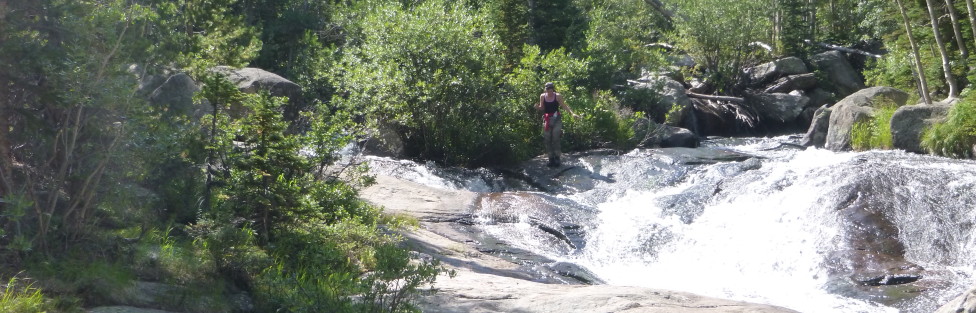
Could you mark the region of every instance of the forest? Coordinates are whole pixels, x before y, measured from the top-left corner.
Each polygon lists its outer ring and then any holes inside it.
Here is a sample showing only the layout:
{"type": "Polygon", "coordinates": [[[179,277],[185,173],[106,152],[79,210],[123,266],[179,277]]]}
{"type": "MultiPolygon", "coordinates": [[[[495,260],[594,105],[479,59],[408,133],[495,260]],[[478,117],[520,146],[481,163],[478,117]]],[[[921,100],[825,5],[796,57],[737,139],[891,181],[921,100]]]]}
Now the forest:
{"type": "Polygon", "coordinates": [[[199,298],[163,304],[164,309],[191,312],[320,312],[416,312],[412,300],[444,270],[435,260],[413,261],[396,231],[418,224],[409,217],[391,215],[358,199],[357,191],[371,183],[365,164],[350,166],[338,163],[343,148],[385,131],[401,141],[403,158],[470,167],[516,164],[542,154],[538,115],[533,107],[545,82],[553,82],[580,117],[567,122],[562,146],[568,151],[636,148],[640,139],[638,125],[666,123],[675,108],[651,90],[628,88],[628,82],[655,72],[709,83],[714,96],[738,96],[744,68],[790,55],[805,60],[830,46],[847,48],[867,86],[892,86],[913,95],[909,103],[953,103],[947,119],[924,133],[923,145],[933,154],[972,159],[976,142],[976,99],[970,94],[976,81],[976,14],[972,0],[268,0],[0,0],[0,282],[0,312],[81,312],[86,308],[119,302],[117,292],[137,281],[159,282],[193,291],[199,298]],[[301,85],[300,100],[243,92],[212,69],[218,66],[261,68],[301,85]],[[185,73],[201,86],[192,101],[207,114],[152,105],[143,84],[151,78],[185,73]],[[249,309],[234,306],[234,298],[244,294],[253,300],[249,309]],[[678,68],[671,65],[678,56],[688,56],[695,66],[678,68]]]}

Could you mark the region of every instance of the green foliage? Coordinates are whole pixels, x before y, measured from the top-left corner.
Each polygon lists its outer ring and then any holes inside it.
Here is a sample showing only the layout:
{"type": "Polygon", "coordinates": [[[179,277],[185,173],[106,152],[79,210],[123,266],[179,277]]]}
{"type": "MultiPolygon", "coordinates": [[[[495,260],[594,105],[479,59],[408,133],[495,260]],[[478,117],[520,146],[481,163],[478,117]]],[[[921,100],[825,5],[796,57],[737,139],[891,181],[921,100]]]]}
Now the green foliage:
{"type": "Polygon", "coordinates": [[[364,291],[363,296],[363,306],[360,312],[421,312],[410,301],[410,297],[418,293],[421,287],[427,285],[433,285],[437,276],[441,271],[438,260],[430,259],[422,260],[415,263],[410,259],[408,251],[400,247],[392,245],[386,245],[376,248],[376,266],[372,272],[368,273],[361,283],[364,291]]]}
{"type": "Polygon", "coordinates": [[[98,223],[101,200],[118,199],[117,187],[102,182],[128,181],[131,173],[120,162],[131,155],[123,147],[132,141],[127,117],[141,113],[135,108],[143,103],[133,97],[135,83],[126,69],[128,65],[149,57],[145,52],[147,43],[138,31],[154,17],[148,7],[121,1],[94,2],[49,0],[40,2],[13,2],[0,23],[0,54],[4,60],[0,64],[0,93],[7,95],[0,103],[0,114],[4,120],[0,139],[5,145],[2,159],[4,195],[17,194],[28,197],[18,203],[31,205],[29,212],[13,221],[0,220],[4,229],[15,229],[13,224],[30,225],[17,230],[21,246],[47,252],[63,250],[76,240],[83,240],[93,235],[93,226],[98,223]],[[17,171],[11,171],[13,164],[22,164],[17,171]]]}
{"type": "MultiPolygon", "coordinates": [[[[184,238],[177,237],[170,234],[174,229],[150,229],[142,233],[142,238],[134,248],[133,254],[132,267],[140,277],[185,286],[191,286],[212,287],[218,278],[216,265],[211,255],[184,238]]],[[[222,290],[222,288],[208,288],[213,289],[222,290]]]]}
{"type": "Polygon", "coordinates": [[[170,53],[176,52],[175,58],[179,65],[189,68],[193,73],[202,73],[214,65],[223,65],[242,67],[256,57],[261,49],[262,43],[258,38],[258,29],[246,23],[244,18],[232,9],[240,0],[186,0],[176,1],[154,0],[159,16],[156,26],[151,34],[158,40],[162,50],[170,53]]]}
{"type": "Polygon", "coordinates": [[[33,287],[30,283],[25,284],[20,280],[15,277],[8,280],[0,293],[0,311],[12,313],[28,313],[43,312],[53,309],[46,302],[41,290],[33,287]]]}
{"type": "Polygon", "coordinates": [[[529,11],[528,2],[521,0],[496,0],[498,1],[488,1],[486,10],[489,12],[494,30],[504,47],[504,54],[506,58],[506,67],[511,68],[515,66],[522,57],[522,46],[529,41],[532,32],[529,21],[529,11]]]}
{"type": "MultiPolygon", "coordinates": [[[[590,149],[598,147],[609,148],[619,148],[624,149],[629,148],[627,141],[635,136],[632,127],[635,119],[620,112],[619,103],[609,92],[603,92],[595,96],[594,103],[583,106],[575,110],[583,117],[579,119],[571,119],[571,123],[564,123],[565,134],[564,147],[576,150],[590,149]]],[[[578,103],[587,103],[583,100],[578,103]]]]}
{"type": "Polygon", "coordinates": [[[639,76],[642,69],[657,68],[663,63],[661,52],[644,46],[649,43],[657,42],[665,37],[660,29],[663,28],[659,15],[654,13],[652,8],[643,1],[602,0],[593,2],[593,7],[588,10],[589,26],[585,34],[587,45],[584,52],[590,63],[589,78],[591,86],[601,89],[609,89],[614,85],[639,76]]]}
{"type": "Polygon", "coordinates": [[[341,88],[347,96],[334,98],[335,103],[361,113],[371,124],[395,130],[406,143],[409,156],[455,164],[481,164],[516,160],[517,152],[512,135],[522,133],[512,122],[522,119],[520,107],[508,107],[500,105],[497,87],[501,80],[504,61],[501,46],[485,14],[471,10],[458,3],[450,4],[440,1],[426,1],[409,10],[396,5],[377,5],[362,21],[365,25],[362,45],[351,49],[343,59],[341,88]]]}
{"type": "Polygon", "coordinates": [[[117,298],[119,291],[129,286],[135,277],[133,271],[123,263],[86,256],[86,251],[73,251],[65,257],[57,259],[34,261],[28,265],[28,272],[39,280],[43,282],[44,289],[52,293],[74,295],[82,299],[85,303],[96,304],[107,303],[117,298]]]}
{"type": "Polygon", "coordinates": [[[585,46],[583,34],[587,28],[585,12],[572,0],[551,0],[530,2],[535,6],[529,8],[529,17],[532,30],[532,42],[537,45],[545,52],[561,48],[576,52],[582,50],[585,46]]]}
{"type": "Polygon", "coordinates": [[[268,268],[255,279],[255,291],[257,298],[257,306],[263,310],[285,309],[290,312],[318,312],[325,306],[335,312],[415,312],[411,297],[417,293],[421,287],[432,283],[441,270],[439,264],[434,260],[412,261],[407,251],[393,244],[401,239],[380,234],[373,225],[352,219],[326,227],[306,225],[279,232],[279,244],[274,249],[278,265],[268,268]],[[361,270],[367,271],[364,276],[359,275],[361,270]],[[353,296],[362,296],[354,302],[353,296]]]}
{"type": "Polygon", "coordinates": [[[759,0],[726,1],[722,0],[689,0],[676,3],[677,7],[676,14],[680,16],[675,22],[675,32],[672,37],[679,47],[688,52],[697,63],[699,68],[707,78],[721,88],[727,88],[738,82],[740,70],[743,66],[756,63],[761,57],[761,51],[750,43],[765,40],[770,21],[763,13],[768,5],[767,1],[759,0]]]}
{"type": "Polygon", "coordinates": [[[875,113],[869,120],[856,122],[853,126],[851,133],[851,145],[854,150],[861,151],[873,149],[892,149],[892,141],[890,125],[891,118],[898,107],[889,101],[882,101],[882,104],[876,107],[875,113]]]}
{"type": "Polygon", "coordinates": [[[976,148],[976,103],[971,96],[963,99],[954,105],[950,111],[946,121],[941,123],[937,123],[923,133],[922,138],[921,146],[933,154],[951,157],[962,158],[973,158],[976,148]]]}

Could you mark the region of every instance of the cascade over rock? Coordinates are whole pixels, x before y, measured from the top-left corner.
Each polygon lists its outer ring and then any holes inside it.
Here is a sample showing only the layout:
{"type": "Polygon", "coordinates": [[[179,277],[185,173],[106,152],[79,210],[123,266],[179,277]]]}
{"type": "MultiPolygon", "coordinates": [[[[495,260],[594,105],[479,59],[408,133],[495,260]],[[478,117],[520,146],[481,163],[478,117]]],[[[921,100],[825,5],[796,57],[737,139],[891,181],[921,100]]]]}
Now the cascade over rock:
{"type": "MultiPolygon", "coordinates": [[[[550,225],[565,207],[553,204],[561,203],[559,199],[531,193],[500,194],[496,193],[476,194],[466,191],[439,189],[388,176],[377,176],[377,184],[362,190],[364,200],[383,206],[389,212],[418,216],[422,227],[405,233],[407,244],[424,256],[436,258],[456,274],[452,277],[445,275],[439,276],[435,286],[439,291],[421,297],[418,301],[423,312],[435,313],[474,312],[576,312],[580,313],[601,312],[662,313],[702,312],[723,313],[745,312],[766,313],[788,313],[796,311],[774,306],[718,299],[684,292],[637,287],[604,285],[591,273],[575,265],[515,252],[516,258],[505,258],[516,250],[507,245],[491,245],[492,239],[480,234],[471,227],[474,209],[479,205],[490,207],[491,214],[505,220],[521,219],[522,210],[528,209],[528,215],[546,219],[538,222],[556,231],[583,228],[575,225],[550,225]],[[544,262],[543,266],[526,266],[528,260],[544,262]]],[[[539,229],[542,236],[553,236],[550,231],[539,229]]],[[[567,245],[563,240],[555,238],[555,245],[567,245]]]]}
{"type": "Polygon", "coordinates": [[[933,313],[976,313],[976,288],[973,288],[955,298],[941,307],[933,313]]]}

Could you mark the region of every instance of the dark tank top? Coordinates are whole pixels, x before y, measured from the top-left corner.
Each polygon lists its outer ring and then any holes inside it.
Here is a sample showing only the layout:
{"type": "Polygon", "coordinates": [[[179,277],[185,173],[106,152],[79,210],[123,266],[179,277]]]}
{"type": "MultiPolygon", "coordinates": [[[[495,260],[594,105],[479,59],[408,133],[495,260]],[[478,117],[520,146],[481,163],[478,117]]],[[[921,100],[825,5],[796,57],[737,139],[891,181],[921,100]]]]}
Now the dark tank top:
{"type": "Polygon", "coordinates": [[[552,101],[551,100],[550,102],[544,94],[543,99],[544,113],[549,114],[553,113],[558,112],[559,106],[558,100],[556,96],[554,94],[552,101]]]}

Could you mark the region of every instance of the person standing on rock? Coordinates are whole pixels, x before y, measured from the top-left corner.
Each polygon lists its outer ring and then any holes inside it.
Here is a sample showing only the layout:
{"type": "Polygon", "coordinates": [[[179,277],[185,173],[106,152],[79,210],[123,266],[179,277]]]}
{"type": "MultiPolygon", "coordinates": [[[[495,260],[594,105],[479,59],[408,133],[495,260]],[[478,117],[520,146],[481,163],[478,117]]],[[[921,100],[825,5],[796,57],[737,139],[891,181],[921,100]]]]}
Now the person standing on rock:
{"type": "Polygon", "coordinates": [[[561,165],[560,155],[561,155],[560,139],[562,132],[561,117],[560,108],[563,108],[573,116],[579,118],[565,102],[561,94],[557,93],[553,82],[546,82],[544,92],[540,96],[539,102],[535,107],[544,113],[543,118],[543,134],[548,160],[547,166],[552,167],[557,167],[561,165]]]}

